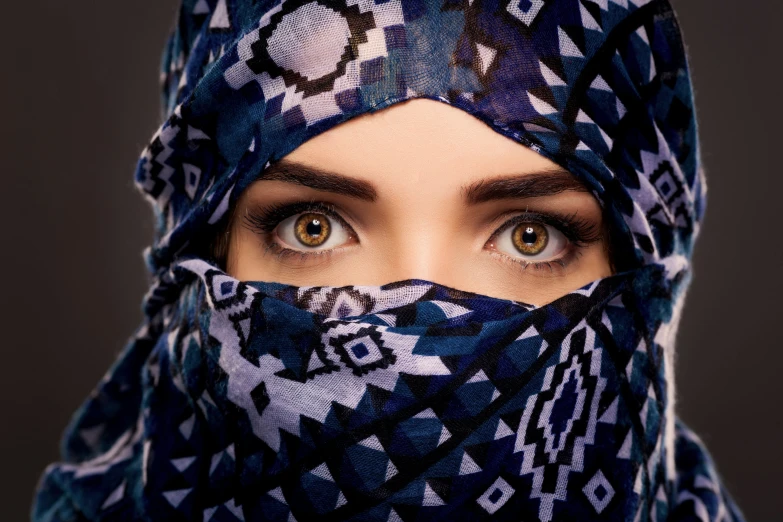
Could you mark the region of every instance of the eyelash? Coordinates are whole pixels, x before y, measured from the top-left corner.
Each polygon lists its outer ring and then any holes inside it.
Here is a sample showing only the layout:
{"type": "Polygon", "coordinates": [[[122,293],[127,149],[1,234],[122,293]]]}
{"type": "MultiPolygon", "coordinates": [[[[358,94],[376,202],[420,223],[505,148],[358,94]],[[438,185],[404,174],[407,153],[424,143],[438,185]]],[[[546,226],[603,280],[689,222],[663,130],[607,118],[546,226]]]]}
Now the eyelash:
{"type": "MultiPolygon", "coordinates": [[[[577,218],[576,213],[566,215],[554,213],[531,212],[527,210],[518,215],[519,210],[510,210],[500,215],[516,214],[494,231],[485,244],[493,243],[500,234],[509,228],[523,222],[549,225],[557,229],[567,238],[569,243],[564,254],[559,258],[542,261],[528,261],[522,258],[514,258],[501,252],[490,252],[503,262],[509,262],[525,271],[532,266],[535,270],[547,269],[551,272],[564,269],[581,255],[584,247],[601,239],[602,235],[596,224],[585,219],[577,218]]],[[[281,246],[276,240],[270,238],[281,221],[291,216],[306,212],[322,213],[339,222],[348,232],[351,239],[356,237],[354,230],[338,212],[333,204],[317,201],[301,201],[292,203],[275,203],[248,211],[244,216],[245,224],[252,230],[265,236],[265,253],[270,252],[276,255],[279,260],[297,258],[300,263],[317,256],[327,259],[341,247],[317,251],[305,252],[281,246]]]]}
{"type": "Polygon", "coordinates": [[[530,267],[537,270],[548,268],[551,273],[556,269],[562,270],[583,254],[582,249],[588,245],[600,240],[602,236],[599,229],[594,223],[582,218],[577,218],[577,212],[566,215],[554,213],[547,213],[531,212],[527,209],[522,213],[517,215],[518,210],[511,210],[500,215],[516,214],[502,224],[487,240],[487,244],[494,243],[497,237],[505,231],[521,223],[533,223],[549,225],[560,231],[568,239],[568,244],[563,255],[557,258],[544,261],[529,261],[522,258],[514,258],[500,252],[491,252],[502,261],[509,262],[519,265],[525,270],[530,267]]]}
{"type": "Polygon", "coordinates": [[[250,211],[244,217],[245,223],[253,230],[264,235],[266,244],[265,253],[270,252],[276,255],[279,260],[299,257],[298,262],[303,262],[316,256],[323,256],[323,259],[328,259],[339,248],[308,252],[291,249],[284,247],[274,240],[269,239],[280,222],[293,215],[308,212],[315,212],[322,213],[337,221],[348,230],[351,237],[356,237],[353,228],[340,215],[332,204],[316,201],[302,201],[291,203],[274,203],[267,206],[261,206],[250,211]]]}

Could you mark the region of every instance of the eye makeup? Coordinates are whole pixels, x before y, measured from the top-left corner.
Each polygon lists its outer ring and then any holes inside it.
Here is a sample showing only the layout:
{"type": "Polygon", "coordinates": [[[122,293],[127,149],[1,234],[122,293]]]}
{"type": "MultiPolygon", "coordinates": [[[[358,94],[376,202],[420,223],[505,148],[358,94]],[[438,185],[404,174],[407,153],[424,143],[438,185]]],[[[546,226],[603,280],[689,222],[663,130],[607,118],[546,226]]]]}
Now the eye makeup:
{"type": "MultiPolygon", "coordinates": [[[[590,219],[577,216],[577,212],[569,213],[530,211],[527,207],[525,210],[515,209],[502,212],[494,221],[510,216],[490,236],[484,245],[490,254],[501,262],[510,263],[524,271],[530,270],[545,270],[548,274],[562,271],[582,255],[584,249],[589,245],[603,239],[600,224],[590,219]],[[520,224],[533,224],[542,227],[553,228],[567,238],[567,244],[556,257],[543,260],[533,260],[511,255],[498,251],[495,244],[500,234],[520,224]]],[[[333,220],[347,232],[348,244],[357,242],[358,235],[342,215],[336,205],[323,201],[302,200],[293,202],[250,205],[243,216],[243,226],[260,236],[266,253],[271,253],[277,256],[278,260],[288,260],[303,264],[316,260],[322,261],[343,250],[345,244],[334,248],[305,250],[290,248],[280,242],[276,230],[281,222],[292,216],[304,213],[315,213],[322,214],[333,220]]]]}
{"type": "Polygon", "coordinates": [[[601,227],[597,223],[590,219],[578,217],[576,212],[565,214],[554,212],[534,212],[527,209],[521,213],[517,210],[510,210],[500,214],[499,219],[505,216],[512,215],[509,219],[502,224],[490,237],[485,246],[489,246],[491,253],[502,261],[515,263],[524,270],[531,268],[538,270],[544,269],[552,273],[558,270],[563,270],[582,255],[585,247],[602,239],[601,227]],[[559,255],[549,259],[541,260],[533,260],[517,256],[512,256],[498,251],[496,247],[497,238],[504,232],[521,224],[533,224],[542,227],[552,227],[564,236],[568,242],[559,255]]]}
{"type": "Polygon", "coordinates": [[[302,200],[289,203],[272,203],[268,205],[255,205],[248,209],[243,217],[243,223],[248,229],[261,236],[266,252],[277,256],[278,260],[292,260],[296,262],[303,263],[316,258],[321,260],[330,258],[335,252],[341,250],[342,246],[329,249],[313,250],[299,250],[285,247],[275,238],[276,234],[275,230],[281,222],[292,216],[303,213],[319,213],[325,215],[334,220],[346,230],[350,241],[355,241],[356,235],[354,230],[340,214],[334,205],[327,202],[310,200],[306,201],[302,200]]]}

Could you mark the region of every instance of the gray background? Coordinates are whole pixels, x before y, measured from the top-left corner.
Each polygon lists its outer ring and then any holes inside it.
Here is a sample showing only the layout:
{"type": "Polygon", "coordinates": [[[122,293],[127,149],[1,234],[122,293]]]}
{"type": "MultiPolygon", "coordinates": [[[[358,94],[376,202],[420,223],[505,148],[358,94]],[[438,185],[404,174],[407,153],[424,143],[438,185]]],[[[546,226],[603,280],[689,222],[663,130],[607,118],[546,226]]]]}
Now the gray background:
{"type": "MultiPolygon", "coordinates": [[[[3,466],[0,488],[3,521],[26,521],[33,489],[43,467],[57,457],[58,438],[69,417],[103,375],[140,319],[140,299],[147,286],[141,252],[151,236],[151,213],[131,182],[136,159],[159,123],[158,59],[177,6],[174,0],[136,0],[129,2],[39,0],[3,5],[0,141],[0,232],[2,375],[0,382],[0,448],[3,466]]],[[[728,0],[675,0],[691,59],[709,193],[706,225],[696,253],[695,273],[678,342],[677,370],[680,415],[705,439],[728,486],[751,521],[783,520],[781,405],[783,251],[780,222],[783,181],[779,167],[782,141],[780,22],[783,18],[783,2],[748,2],[744,8],[728,0]]]]}

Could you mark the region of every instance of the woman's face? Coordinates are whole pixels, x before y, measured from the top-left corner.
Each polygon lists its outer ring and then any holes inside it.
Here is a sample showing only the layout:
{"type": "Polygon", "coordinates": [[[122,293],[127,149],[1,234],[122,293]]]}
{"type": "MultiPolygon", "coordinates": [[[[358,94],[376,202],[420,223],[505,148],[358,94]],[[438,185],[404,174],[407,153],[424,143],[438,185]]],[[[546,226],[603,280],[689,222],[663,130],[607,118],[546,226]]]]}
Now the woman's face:
{"type": "Polygon", "coordinates": [[[472,292],[542,305],[611,273],[607,239],[598,201],[569,173],[551,161],[495,131],[463,111],[434,100],[415,99],[351,119],[307,141],[271,167],[241,195],[232,221],[226,261],[228,273],[241,280],[265,280],[301,286],[379,285],[399,280],[417,278],[472,292]]]}

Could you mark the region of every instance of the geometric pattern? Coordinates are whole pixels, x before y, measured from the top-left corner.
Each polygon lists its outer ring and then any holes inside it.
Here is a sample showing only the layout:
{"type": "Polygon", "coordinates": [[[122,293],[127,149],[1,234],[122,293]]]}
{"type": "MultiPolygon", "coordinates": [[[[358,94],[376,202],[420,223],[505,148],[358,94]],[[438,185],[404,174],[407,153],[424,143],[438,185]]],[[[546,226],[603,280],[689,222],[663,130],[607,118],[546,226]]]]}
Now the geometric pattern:
{"type": "Polygon", "coordinates": [[[610,483],[599,469],[593,477],[585,486],[583,490],[588,499],[595,509],[599,515],[607,506],[611,501],[615,493],[614,489],[610,483]]]}
{"type": "Polygon", "coordinates": [[[206,256],[206,247],[190,238],[209,236],[219,229],[231,204],[267,166],[308,139],[352,117],[413,98],[432,98],[477,116],[496,131],[552,159],[584,181],[597,196],[617,233],[616,257],[619,270],[690,255],[703,212],[706,187],[698,157],[697,129],[688,67],[678,25],[668,2],[661,0],[529,0],[492,3],[440,1],[289,0],[270,6],[248,1],[220,2],[213,8],[204,0],[190,6],[187,0],[163,62],[168,117],[141,155],[136,174],[137,187],[152,201],[159,223],[156,240],[145,256],[157,276],[171,269],[177,255],[206,256]],[[221,137],[225,129],[231,129],[229,140],[221,137]]]}
{"type": "Polygon", "coordinates": [[[477,499],[477,503],[490,514],[493,514],[505,504],[513,495],[515,491],[502,477],[498,477],[494,483],[477,499]]]}
{"type": "MultiPolygon", "coordinates": [[[[299,287],[277,283],[237,281],[204,260],[192,259],[178,265],[185,290],[167,317],[167,335],[159,336],[145,359],[135,362],[145,378],[137,424],[96,457],[50,467],[39,491],[36,519],[57,521],[69,509],[88,519],[143,513],[152,520],[307,520],[323,517],[338,520],[593,520],[664,520],[717,510],[725,520],[742,520],[699,442],[680,425],[672,446],[667,444],[664,349],[656,343],[658,323],[643,329],[646,309],[632,304],[665,298],[666,271],[657,264],[601,279],[542,307],[466,292],[425,280],[398,281],[384,286],[299,287]],[[355,308],[325,306],[324,295],[333,305],[349,295],[371,311],[354,314],[355,308]],[[676,450],[674,473],[667,471],[668,449],[676,450]],[[705,464],[681,470],[696,457],[705,464]],[[65,490],[75,504],[61,504],[65,490]],[[681,478],[692,477],[687,489],[681,478]]],[[[95,442],[112,421],[104,416],[102,424],[79,431],[80,443],[95,442]]],[[[85,411],[85,419],[102,412],[85,411]]]]}
{"type": "Polygon", "coordinates": [[[162,62],[166,118],[140,156],[135,185],[151,201],[157,220],[154,242],[144,254],[154,282],[144,301],[145,319],[108,373],[75,415],[64,436],[62,461],[47,467],[38,488],[32,515],[37,522],[100,520],[232,521],[237,520],[635,520],[743,520],[702,442],[675,417],[672,361],[675,335],[690,274],[690,259],[704,210],[705,189],[688,66],[676,18],[666,0],[421,0],[184,0],[162,62]],[[540,307],[460,290],[415,278],[379,286],[307,287],[233,279],[209,258],[209,241],[226,223],[229,209],[265,168],[307,140],[351,118],[413,98],[434,99],[478,117],[496,131],[555,161],[585,183],[600,202],[612,233],[615,273],[540,307]]]}

